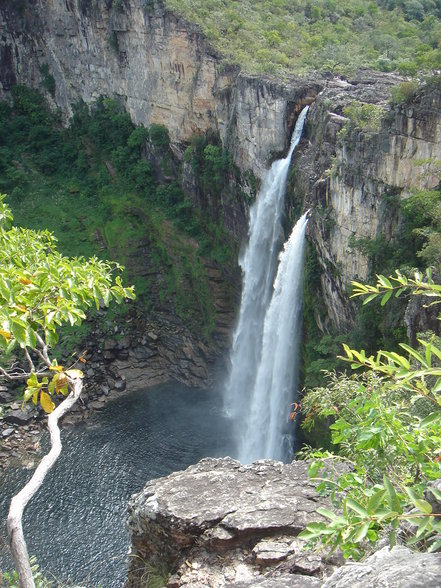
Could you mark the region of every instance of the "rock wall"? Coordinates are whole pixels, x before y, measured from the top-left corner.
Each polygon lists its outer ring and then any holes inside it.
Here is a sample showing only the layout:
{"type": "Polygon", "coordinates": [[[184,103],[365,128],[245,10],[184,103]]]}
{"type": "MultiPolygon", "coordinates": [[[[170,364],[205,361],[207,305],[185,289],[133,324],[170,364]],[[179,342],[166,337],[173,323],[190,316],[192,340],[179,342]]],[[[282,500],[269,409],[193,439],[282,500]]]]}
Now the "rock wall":
{"type": "Polygon", "coordinates": [[[249,169],[260,175],[272,154],[282,152],[288,141],[287,132],[293,125],[293,117],[303,103],[309,102],[321,87],[318,82],[294,80],[288,83],[241,75],[236,67],[221,67],[220,60],[198,29],[165,10],[161,1],[154,2],[154,9],[147,9],[143,0],[127,0],[118,8],[112,8],[112,2],[95,2],[84,0],[36,0],[27,3],[19,14],[15,2],[7,1],[0,6],[0,25],[3,32],[0,41],[0,94],[7,93],[16,82],[35,86],[42,82],[41,66],[46,63],[55,80],[54,102],[68,115],[71,111],[71,105],[80,99],[88,103],[102,95],[119,97],[135,123],[147,126],[153,123],[164,124],[169,130],[173,143],[185,142],[193,133],[202,133],[210,128],[218,131],[224,143],[230,146],[237,164],[244,170],[249,169]]]}
{"type": "Polygon", "coordinates": [[[297,171],[296,188],[305,195],[306,207],[312,208],[312,221],[309,225],[309,236],[316,246],[322,268],[322,289],[329,319],[341,330],[349,329],[353,319],[353,310],[345,295],[346,286],[351,279],[366,280],[369,271],[368,258],[359,250],[351,246],[351,239],[374,239],[381,235],[388,241],[392,239],[400,221],[398,210],[388,205],[387,195],[396,195],[405,199],[413,189],[432,189],[439,184],[439,162],[441,158],[441,94],[439,90],[428,91],[417,96],[412,103],[402,106],[390,106],[390,88],[401,80],[393,75],[364,74],[349,81],[331,80],[315,101],[309,113],[308,141],[296,156],[295,163],[297,171]],[[356,128],[343,139],[338,136],[348,119],[343,115],[343,108],[355,101],[369,103],[384,109],[384,115],[379,132],[364,132],[356,128]]]}

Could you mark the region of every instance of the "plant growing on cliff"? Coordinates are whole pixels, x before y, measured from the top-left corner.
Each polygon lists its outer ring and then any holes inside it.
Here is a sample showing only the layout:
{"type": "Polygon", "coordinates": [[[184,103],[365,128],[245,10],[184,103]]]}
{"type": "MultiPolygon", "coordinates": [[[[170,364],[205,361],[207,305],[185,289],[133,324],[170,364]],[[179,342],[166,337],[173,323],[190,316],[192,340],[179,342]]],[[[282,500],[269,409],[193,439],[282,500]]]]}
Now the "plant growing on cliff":
{"type": "Polygon", "coordinates": [[[344,114],[348,119],[339,133],[339,136],[343,139],[347,138],[353,130],[358,129],[364,132],[378,132],[381,127],[381,121],[385,113],[385,110],[376,104],[363,103],[358,101],[354,101],[343,109],[344,114]]]}
{"type": "MultiPolygon", "coordinates": [[[[305,416],[304,427],[310,427],[319,419],[330,419],[331,440],[337,451],[337,455],[320,451],[306,452],[313,460],[309,469],[310,476],[318,482],[318,491],[329,492],[337,512],[324,509],[317,509],[328,521],[309,524],[300,536],[312,544],[321,542],[334,548],[341,548],[345,556],[358,558],[365,551],[367,543],[376,543],[380,535],[388,529],[390,545],[395,545],[400,524],[406,520],[410,531],[409,543],[420,545],[433,552],[441,549],[441,514],[433,511],[431,499],[441,500],[441,493],[429,483],[441,476],[441,350],[435,341],[420,338],[420,350],[403,343],[401,347],[405,354],[383,351],[368,357],[364,351],[356,351],[345,345],[342,359],[350,363],[353,369],[363,368],[363,375],[353,376],[330,374],[328,386],[308,391],[303,400],[305,416]],[[342,462],[346,467],[328,470],[330,462],[342,462]]],[[[380,296],[382,306],[393,296],[399,297],[408,290],[414,295],[424,295],[433,299],[433,305],[440,302],[441,286],[434,283],[429,270],[425,276],[418,271],[413,278],[408,278],[399,272],[388,278],[379,274],[376,286],[353,282],[354,290],[353,296],[365,296],[364,304],[380,296]]]]}
{"type": "Polygon", "coordinates": [[[113,277],[113,272],[121,270],[120,266],[94,258],[87,260],[83,258],[67,258],[58,253],[55,238],[47,231],[37,231],[11,226],[13,218],[10,210],[4,201],[5,195],[0,196],[0,377],[11,382],[26,382],[23,404],[31,400],[48,414],[48,424],[51,440],[51,449],[38,466],[30,480],[21,491],[12,498],[7,523],[11,550],[22,588],[31,588],[35,585],[22,527],[22,516],[28,502],[41,486],[46,475],[56,461],[61,451],[61,444],[58,420],[76,403],[83,389],[83,374],[77,367],[59,365],[52,355],[51,350],[58,340],[58,331],[63,324],[78,325],[86,318],[86,312],[93,304],[98,308],[102,300],[107,307],[112,300],[120,303],[126,298],[134,298],[133,288],[124,288],[119,276],[113,277]],[[54,398],[62,399],[56,409],[54,398]]]}

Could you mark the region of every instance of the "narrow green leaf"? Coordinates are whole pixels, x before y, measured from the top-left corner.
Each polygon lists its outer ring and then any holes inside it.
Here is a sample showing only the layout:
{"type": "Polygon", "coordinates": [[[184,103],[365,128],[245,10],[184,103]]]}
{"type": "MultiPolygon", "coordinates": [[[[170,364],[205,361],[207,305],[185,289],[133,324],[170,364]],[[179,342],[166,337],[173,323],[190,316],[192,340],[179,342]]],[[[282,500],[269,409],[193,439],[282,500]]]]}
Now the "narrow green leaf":
{"type": "Polygon", "coordinates": [[[388,504],[391,510],[392,511],[396,511],[397,513],[401,513],[402,509],[397,495],[395,489],[386,475],[383,475],[383,480],[386,491],[387,492],[388,504]]]}
{"type": "Polygon", "coordinates": [[[420,426],[423,428],[427,427],[428,425],[440,420],[441,420],[441,411],[437,411],[432,413],[427,416],[421,421],[420,426]]]}
{"type": "Polygon", "coordinates": [[[375,294],[371,294],[364,299],[363,301],[363,305],[365,305],[367,304],[378,296],[378,294],[374,293],[375,294]]]}
{"type": "Polygon", "coordinates": [[[441,539],[440,539],[432,543],[428,549],[428,551],[429,553],[436,552],[441,549],[441,539]]]}
{"type": "Polygon", "coordinates": [[[378,281],[381,286],[388,288],[392,288],[392,285],[389,279],[386,277],[382,275],[377,275],[378,281]]]}
{"type": "Polygon", "coordinates": [[[332,511],[329,510],[323,507],[319,507],[316,512],[327,518],[331,520],[335,520],[339,518],[337,514],[332,511]]]}
{"type": "Polygon", "coordinates": [[[392,295],[393,294],[393,290],[390,290],[384,294],[381,300],[381,306],[384,306],[388,301],[392,295]]]}
{"type": "Polygon", "coordinates": [[[369,515],[368,511],[360,504],[356,501],[350,497],[348,497],[345,502],[346,502],[347,507],[351,509],[361,515],[365,517],[368,517],[369,515]]]}

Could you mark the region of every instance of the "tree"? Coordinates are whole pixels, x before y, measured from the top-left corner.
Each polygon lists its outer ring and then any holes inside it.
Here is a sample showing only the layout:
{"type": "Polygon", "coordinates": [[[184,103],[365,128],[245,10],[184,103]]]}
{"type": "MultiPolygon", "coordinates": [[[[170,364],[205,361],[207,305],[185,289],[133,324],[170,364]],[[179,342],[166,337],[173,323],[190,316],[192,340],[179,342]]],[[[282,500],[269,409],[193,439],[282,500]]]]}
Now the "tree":
{"type": "Polygon", "coordinates": [[[113,300],[120,304],[125,298],[134,298],[133,288],[124,288],[120,277],[112,274],[123,270],[118,264],[96,259],[68,258],[58,253],[55,237],[47,231],[37,231],[11,226],[13,218],[10,210],[4,201],[6,195],[0,195],[0,377],[11,382],[22,381],[26,383],[23,403],[31,400],[48,414],[48,425],[51,441],[51,450],[43,458],[26,486],[12,498],[7,523],[10,546],[22,588],[34,588],[34,582],[22,526],[22,516],[26,505],[42,484],[46,475],[56,461],[61,451],[61,445],[58,421],[77,401],[83,389],[83,373],[73,365],[66,367],[58,364],[51,351],[58,340],[58,331],[63,324],[78,325],[86,318],[85,312],[94,304],[98,309],[102,300],[106,306],[113,300]],[[55,397],[63,400],[55,409],[55,397]]]}
{"type": "MultiPolygon", "coordinates": [[[[363,369],[363,374],[355,376],[331,374],[328,387],[308,391],[303,400],[306,428],[321,418],[330,419],[331,438],[338,455],[320,451],[305,451],[306,455],[313,458],[309,471],[312,478],[318,481],[318,491],[328,492],[337,511],[317,509],[328,521],[312,523],[299,535],[313,545],[319,541],[333,548],[340,547],[346,557],[358,557],[364,553],[367,543],[375,544],[382,533],[389,529],[390,544],[394,545],[400,524],[405,521],[409,530],[409,542],[435,552],[441,549],[441,514],[431,506],[441,499],[441,491],[431,483],[441,477],[441,344],[433,335],[420,336],[417,350],[403,342],[400,346],[406,354],[384,351],[368,357],[364,351],[356,351],[344,345],[345,356],[340,358],[350,363],[353,369],[363,369]],[[346,466],[332,467],[335,461],[343,462],[346,466]]],[[[429,297],[434,305],[440,303],[441,285],[434,283],[428,269],[425,275],[418,271],[411,279],[397,271],[395,276],[379,276],[375,286],[353,282],[354,296],[365,296],[364,304],[380,296],[382,306],[394,295],[398,297],[405,292],[429,297]]]]}

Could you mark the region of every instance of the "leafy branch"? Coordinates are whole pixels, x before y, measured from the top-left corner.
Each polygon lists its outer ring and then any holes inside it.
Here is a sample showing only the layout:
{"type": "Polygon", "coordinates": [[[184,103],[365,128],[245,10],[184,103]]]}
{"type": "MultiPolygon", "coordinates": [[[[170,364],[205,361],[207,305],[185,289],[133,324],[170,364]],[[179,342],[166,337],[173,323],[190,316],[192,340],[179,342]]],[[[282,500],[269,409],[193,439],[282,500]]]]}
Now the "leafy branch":
{"type": "MultiPolygon", "coordinates": [[[[47,231],[37,231],[11,226],[13,218],[9,208],[4,201],[5,196],[0,194],[0,357],[3,363],[0,367],[0,377],[9,381],[26,380],[23,404],[30,400],[41,407],[48,415],[48,426],[51,442],[51,450],[42,459],[28,483],[12,498],[7,519],[7,527],[11,550],[22,588],[34,588],[35,584],[22,526],[23,512],[29,501],[41,486],[47,474],[58,458],[62,448],[58,421],[77,401],[83,391],[83,372],[72,365],[66,368],[51,357],[51,349],[58,340],[58,328],[64,324],[79,325],[86,317],[86,312],[93,304],[99,309],[101,302],[108,306],[111,301],[121,302],[126,298],[135,298],[133,288],[123,287],[120,276],[114,274],[122,269],[119,265],[97,259],[69,258],[63,256],[56,250],[56,239],[47,231]],[[56,409],[53,398],[59,395],[64,398],[56,409]]],[[[85,361],[82,355],[78,361],[85,361]]]]}
{"type": "MultiPolygon", "coordinates": [[[[401,522],[408,521],[412,530],[408,543],[434,551],[441,549],[441,513],[435,512],[427,497],[428,492],[441,501],[441,492],[430,483],[441,476],[441,348],[434,338],[428,341],[420,338],[416,349],[405,343],[399,344],[404,353],[379,350],[376,355],[367,356],[364,350],[358,351],[343,344],[344,356],[339,358],[350,363],[352,369],[362,369],[362,373],[351,376],[344,374],[328,374],[328,387],[307,391],[302,401],[305,418],[303,426],[311,428],[318,419],[330,418],[331,439],[338,455],[320,451],[304,451],[302,457],[313,458],[308,473],[318,484],[317,491],[328,494],[336,510],[318,509],[318,513],[327,520],[309,524],[300,535],[311,546],[319,543],[342,550],[345,557],[358,558],[387,531],[391,546],[397,541],[397,535],[401,522]],[[334,461],[338,464],[343,458],[346,465],[329,472],[329,464],[334,461]]],[[[381,304],[386,304],[392,295],[399,296],[408,291],[412,295],[423,295],[435,299],[431,304],[440,303],[441,286],[434,283],[429,269],[425,274],[417,271],[411,279],[397,271],[395,276],[377,276],[376,286],[353,282],[354,296],[364,296],[364,304],[381,296],[381,304]]]]}

